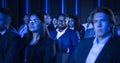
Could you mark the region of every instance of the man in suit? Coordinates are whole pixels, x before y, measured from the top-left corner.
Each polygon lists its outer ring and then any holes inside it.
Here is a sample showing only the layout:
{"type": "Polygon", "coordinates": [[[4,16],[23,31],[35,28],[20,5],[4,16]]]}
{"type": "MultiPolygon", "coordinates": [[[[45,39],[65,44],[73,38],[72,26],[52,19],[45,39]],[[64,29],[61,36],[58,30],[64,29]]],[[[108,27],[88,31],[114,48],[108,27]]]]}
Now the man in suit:
{"type": "Polygon", "coordinates": [[[10,22],[11,24],[11,20],[10,15],[8,9],[2,8],[0,10],[0,35],[1,33],[0,42],[0,63],[14,63],[16,58],[17,52],[19,47],[19,43],[21,43],[17,41],[20,41],[20,37],[16,32],[15,33],[11,27],[10,22]]]}
{"type": "Polygon", "coordinates": [[[114,16],[111,10],[107,8],[103,8],[101,7],[96,9],[91,13],[90,18],[91,16],[91,21],[94,27],[95,34],[95,38],[89,38],[85,39],[79,43],[78,47],[76,49],[73,54],[72,54],[67,62],[68,63],[120,63],[120,43],[118,39],[119,38],[114,38],[112,35],[112,30],[111,30],[114,24],[114,16]]]}
{"type": "MultiPolygon", "coordinates": [[[[68,22],[66,20],[66,16],[63,14],[61,14],[58,18],[58,28],[57,29],[50,32],[51,37],[56,40],[58,41],[57,44],[57,53],[70,54],[71,54],[72,50],[73,51],[80,40],[78,34],[77,36],[77,32],[68,28],[68,22]]],[[[60,63],[64,63],[64,60],[63,61],[63,62],[61,62],[62,60],[61,61],[60,59],[56,61],[60,63]]],[[[58,58],[60,58],[60,55],[62,57],[60,54],[58,58]]],[[[67,58],[63,57],[65,58],[63,59],[68,59],[67,58]]]]}

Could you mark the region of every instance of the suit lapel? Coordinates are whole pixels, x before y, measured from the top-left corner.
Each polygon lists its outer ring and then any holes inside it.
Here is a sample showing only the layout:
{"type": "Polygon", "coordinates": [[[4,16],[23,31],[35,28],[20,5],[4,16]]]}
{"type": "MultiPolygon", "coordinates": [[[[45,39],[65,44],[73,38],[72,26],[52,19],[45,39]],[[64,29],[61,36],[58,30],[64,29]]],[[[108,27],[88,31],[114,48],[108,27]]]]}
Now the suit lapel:
{"type": "Polygon", "coordinates": [[[111,41],[112,43],[111,39],[112,38],[110,38],[101,51],[96,60],[95,63],[99,63],[101,59],[107,55],[109,55],[107,53],[109,50],[111,46],[111,41]]]}
{"type": "Polygon", "coordinates": [[[88,38],[88,39],[86,39],[85,41],[81,41],[81,42],[85,42],[79,46],[80,46],[78,50],[79,50],[79,52],[77,56],[79,57],[77,59],[79,59],[79,60],[77,61],[77,63],[85,63],[87,57],[90,50],[93,44],[93,40],[94,40],[94,38],[88,38]],[[82,52],[81,52],[82,51],[82,52]],[[81,54],[80,54],[81,53],[81,54]],[[80,58],[80,59],[79,58],[80,58]]]}

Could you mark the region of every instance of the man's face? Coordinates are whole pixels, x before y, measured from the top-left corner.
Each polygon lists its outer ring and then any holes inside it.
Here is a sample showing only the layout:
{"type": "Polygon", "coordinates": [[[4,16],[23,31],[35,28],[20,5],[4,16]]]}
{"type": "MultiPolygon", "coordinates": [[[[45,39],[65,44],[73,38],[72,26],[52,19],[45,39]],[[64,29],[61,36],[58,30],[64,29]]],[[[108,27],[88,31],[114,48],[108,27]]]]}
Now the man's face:
{"type": "Polygon", "coordinates": [[[6,19],[5,14],[4,16],[1,12],[0,15],[0,31],[4,30],[5,28],[5,22],[6,20],[5,17],[6,19]]]}
{"type": "Polygon", "coordinates": [[[63,30],[64,29],[67,27],[67,24],[64,16],[59,16],[58,21],[58,28],[63,30]]]}
{"type": "Polygon", "coordinates": [[[93,20],[94,30],[97,36],[99,37],[103,37],[108,33],[110,32],[110,26],[108,14],[107,16],[105,13],[99,12],[95,14],[94,13],[93,20]]]}

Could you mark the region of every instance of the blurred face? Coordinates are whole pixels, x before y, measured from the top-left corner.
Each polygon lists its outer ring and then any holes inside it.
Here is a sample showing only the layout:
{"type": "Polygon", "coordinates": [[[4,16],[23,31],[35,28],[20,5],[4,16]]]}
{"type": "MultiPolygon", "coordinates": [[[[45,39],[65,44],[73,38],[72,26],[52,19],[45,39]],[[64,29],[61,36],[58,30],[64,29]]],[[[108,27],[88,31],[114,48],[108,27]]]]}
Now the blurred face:
{"type": "Polygon", "coordinates": [[[75,23],[74,19],[70,18],[68,24],[70,27],[74,27],[74,23],[75,23]]]}
{"type": "Polygon", "coordinates": [[[30,20],[28,24],[29,30],[32,32],[39,32],[42,28],[42,22],[41,21],[37,16],[33,14],[33,15],[30,16],[30,20]]]}
{"type": "Polygon", "coordinates": [[[25,15],[24,18],[24,23],[27,24],[29,20],[29,16],[27,15],[25,15]]]}
{"type": "Polygon", "coordinates": [[[56,18],[52,18],[54,19],[52,21],[53,25],[57,25],[58,23],[56,18]]]}
{"type": "Polygon", "coordinates": [[[63,30],[64,29],[67,27],[67,24],[64,16],[59,16],[58,21],[58,28],[63,30]]]}
{"type": "Polygon", "coordinates": [[[49,25],[51,21],[51,17],[48,15],[44,15],[45,24],[48,25],[49,25]]]}
{"type": "Polygon", "coordinates": [[[0,14],[0,31],[2,31],[7,28],[6,27],[5,24],[6,26],[5,20],[6,22],[6,16],[1,13],[0,14]]]}
{"type": "Polygon", "coordinates": [[[93,23],[95,32],[98,37],[102,37],[106,36],[106,34],[110,33],[110,26],[108,14],[107,16],[105,13],[99,12],[95,14],[94,13],[93,19],[93,23]]]}

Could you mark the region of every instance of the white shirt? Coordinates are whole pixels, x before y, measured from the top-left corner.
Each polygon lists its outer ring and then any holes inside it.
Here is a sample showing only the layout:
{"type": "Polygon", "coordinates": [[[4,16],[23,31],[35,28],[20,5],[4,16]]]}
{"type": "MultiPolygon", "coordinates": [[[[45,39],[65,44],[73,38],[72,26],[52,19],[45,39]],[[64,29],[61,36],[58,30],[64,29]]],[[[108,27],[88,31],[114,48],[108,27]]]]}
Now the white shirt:
{"type": "Polygon", "coordinates": [[[4,30],[0,32],[3,36],[7,30],[4,30]]]}
{"type": "MultiPolygon", "coordinates": [[[[56,28],[57,34],[56,38],[58,39],[64,34],[67,29],[67,28],[65,29],[61,32],[57,29],[56,28]]],[[[68,47],[67,49],[67,53],[71,52],[70,51],[68,47]]]]}
{"type": "Polygon", "coordinates": [[[65,29],[62,31],[61,32],[57,29],[56,28],[57,34],[56,38],[58,39],[64,34],[67,29],[68,28],[65,29]]]}
{"type": "Polygon", "coordinates": [[[96,60],[101,51],[105,45],[108,41],[111,36],[112,35],[108,35],[108,36],[104,38],[104,39],[99,42],[97,38],[94,39],[92,48],[91,49],[86,59],[86,62],[84,63],[95,63],[96,60]]]}

